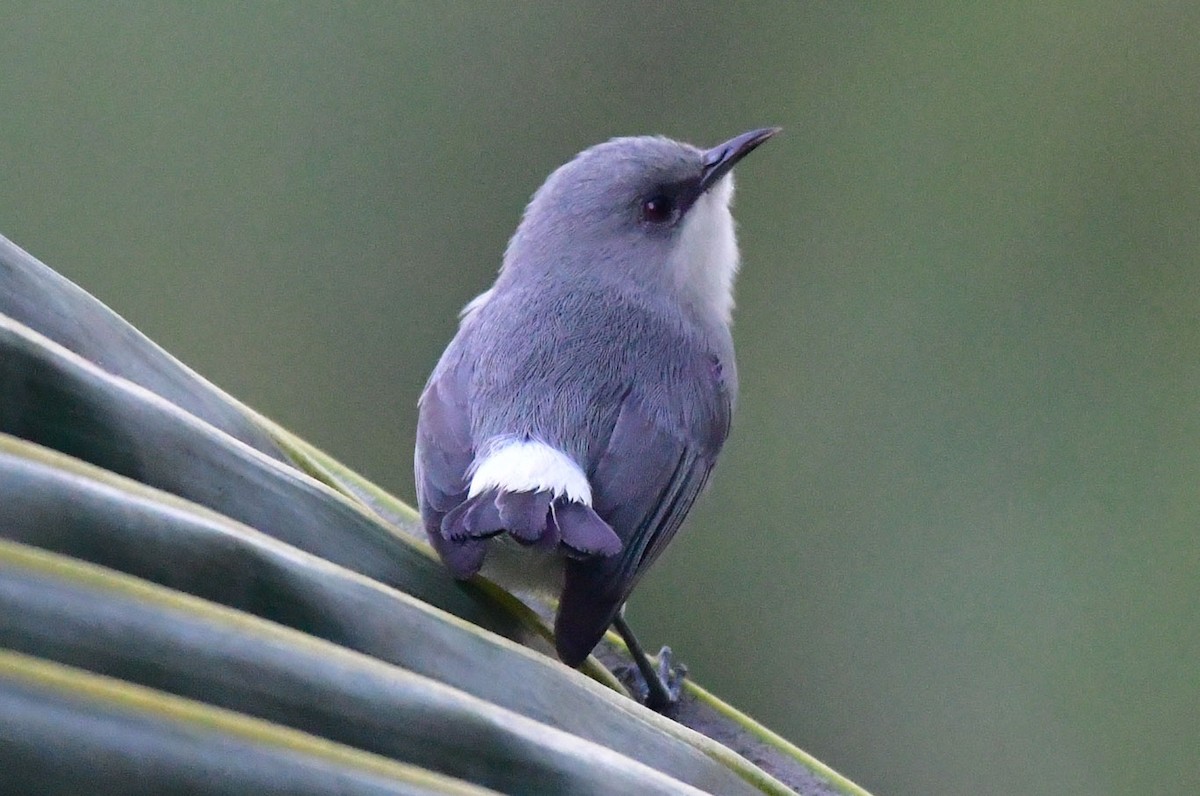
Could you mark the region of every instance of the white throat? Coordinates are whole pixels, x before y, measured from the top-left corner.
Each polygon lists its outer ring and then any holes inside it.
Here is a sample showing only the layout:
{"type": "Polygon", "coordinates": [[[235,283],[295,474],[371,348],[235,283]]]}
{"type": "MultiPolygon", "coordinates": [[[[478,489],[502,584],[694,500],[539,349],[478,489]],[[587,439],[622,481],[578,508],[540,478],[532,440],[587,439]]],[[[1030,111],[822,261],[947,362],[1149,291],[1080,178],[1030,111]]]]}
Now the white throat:
{"type": "Polygon", "coordinates": [[[703,311],[713,313],[727,325],[731,322],[734,303],[733,288],[740,261],[736,239],[735,226],[730,207],[734,191],[733,174],[728,174],[709,190],[700,196],[685,217],[671,267],[679,293],[703,311]]]}

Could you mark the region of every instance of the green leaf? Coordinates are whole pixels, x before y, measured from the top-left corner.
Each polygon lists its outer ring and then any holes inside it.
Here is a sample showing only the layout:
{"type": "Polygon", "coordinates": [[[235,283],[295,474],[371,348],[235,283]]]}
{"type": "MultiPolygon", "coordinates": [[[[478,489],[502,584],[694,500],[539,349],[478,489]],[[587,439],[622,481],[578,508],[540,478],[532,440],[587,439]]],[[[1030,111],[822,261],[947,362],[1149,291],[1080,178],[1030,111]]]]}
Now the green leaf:
{"type": "MultiPolygon", "coordinates": [[[[510,792],[545,793],[682,793],[692,790],[680,782],[600,746],[523,717],[425,677],[280,626],[114,572],[10,542],[0,541],[0,642],[8,648],[251,715],[426,768],[510,792]],[[136,637],[136,646],[122,642],[136,637]]],[[[690,773],[709,789],[728,793],[753,792],[729,772],[696,755],[690,773]]],[[[550,683],[544,686],[551,701],[564,686],[550,683]]]]}
{"type": "MultiPolygon", "coordinates": [[[[0,435],[0,537],[103,565],[176,590],[159,592],[146,588],[138,592],[140,601],[159,603],[179,591],[250,613],[437,680],[477,697],[645,762],[684,781],[703,786],[721,785],[720,792],[737,792],[741,786],[727,768],[660,726],[664,720],[549,658],[487,632],[398,591],[307,554],[210,511],[24,441],[0,435]]],[[[0,594],[0,644],[51,657],[45,649],[20,647],[4,635],[17,623],[32,622],[32,630],[50,626],[74,643],[81,638],[64,617],[34,618],[33,606],[6,606],[0,594]]],[[[151,623],[90,645],[103,652],[124,636],[139,638],[138,655],[146,651],[154,628],[151,623]]],[[[168,643],[154,649],[156,657],[132,665],[132,673],[163,668],[172,648],[168,643]]],[[[196,602],[179,604],[206,615],[218,609],[196,602]]],[[[264,655],[265,642],[246,643],[258,658],[264,655]]],[[[176,679],[189,686],[199,674],[187,671],[176,679]]],[[[74,665],[89,666],[84,660],[55,658],[74,665]]],[[[177,690],[164,682],[147,683],[165,690],[177,690]]],[[[175,629],[182,621],[162,620],[175,629]]],[[[108,625],[95,633],[113,631],[108,625]]]]}
{"type": "Polygon", "coordinates": [[[206,506],[302,549],[388,584],[402,584],[407,592],[473,622],[510,635],[518,632],[515,620],[474,589],[455,584],[432,557],[385,528],[374,516],[324,485],[220,431],[147,390],[111,374],[6,316],[0,316],[0,395],[0,431],[30,440],[206,506]]]}
{"type": "Polygon", "coordinates": [[[0,793],[74,796],[81,793],[160,794],[277,794],[281,796],[335,793],[356,796],[495,793],[475,786],[245,716],[0,649],[0,725],[6,730],[0,740],[0,793]]]}
{"type": "MultiPolygon", "coordinates": [[[[577,673],[553,659],[546,621],[550,606],[527,606],[483,579],[459,585],[436,562],[411,508],[228,396],[165,353],[93,298],[0,237],[0,727],[0,792],[127,792],[382,793],[473,792],[464,781],[517,793],[792,793],[865,793],[858,787],[689,681],[675,721],[648,711],[629,698],[594,657],[577,673]],[[114,762],[90,777],[96,759],[114,762]]],[[[611,640],[602,645],[605,661],[619,661],[622,648],[611,640]]]]}
{"type": "Polygon", "coordinates": [[[282,458],[280,452],[268,436],[224,393],[171,356],[100,302],[4,237],[0,235],[0,313],[8,316],[110,372],[144,387],[222,431],[271,456],[282,458]]]}

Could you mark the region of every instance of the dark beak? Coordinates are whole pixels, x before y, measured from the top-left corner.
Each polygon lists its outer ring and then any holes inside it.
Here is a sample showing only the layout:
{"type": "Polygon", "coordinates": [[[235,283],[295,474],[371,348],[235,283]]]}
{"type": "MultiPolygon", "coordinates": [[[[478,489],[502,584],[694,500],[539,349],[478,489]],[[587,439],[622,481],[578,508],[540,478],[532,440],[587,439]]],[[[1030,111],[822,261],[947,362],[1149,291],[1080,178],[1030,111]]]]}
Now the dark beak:
{"type": "Polygon", "coordinates": [[[714,185],[733,168],[735,164],[765,141],[780,132],[782,128],[774,127],[754,130],[735,137],[705,152],[703,162],[703,169],[700,188],[702,193],[714,185]]]}

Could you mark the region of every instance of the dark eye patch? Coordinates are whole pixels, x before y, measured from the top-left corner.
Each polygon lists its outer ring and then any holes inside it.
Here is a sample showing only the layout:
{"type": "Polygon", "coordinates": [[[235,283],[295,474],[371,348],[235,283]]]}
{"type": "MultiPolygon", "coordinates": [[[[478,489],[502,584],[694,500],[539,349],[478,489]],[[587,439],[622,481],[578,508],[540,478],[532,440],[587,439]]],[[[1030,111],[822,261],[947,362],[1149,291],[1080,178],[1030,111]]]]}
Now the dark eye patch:
{"type": "Polygon", "coordinates": [[[694,202],[701,192],[699,179],[657,185],[647,190],[640,201],[639,213],[642,221],[652,226],[667,226],[678,222],[694,202]]]}
{"type": "Polygon", "coordinates": [[[664,224],[673,222],[678,214],[678,206],[676,200],[670,195],[664,193],[654,195],[642,201],[641,212],[643,220],[652,224],[664,224]]]}

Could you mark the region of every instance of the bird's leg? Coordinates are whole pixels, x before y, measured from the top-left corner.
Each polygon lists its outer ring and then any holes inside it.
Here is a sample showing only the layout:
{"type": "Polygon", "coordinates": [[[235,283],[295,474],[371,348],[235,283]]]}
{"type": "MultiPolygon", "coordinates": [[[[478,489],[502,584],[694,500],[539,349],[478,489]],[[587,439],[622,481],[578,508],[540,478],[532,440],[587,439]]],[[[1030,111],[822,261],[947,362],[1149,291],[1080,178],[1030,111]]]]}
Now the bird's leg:
{"type": "Polygon", "coordinates": [[[613,622],[614,628],[624,641],[646,688],[645,701],[646,707],[663,714],[678,702],[683,677],[686,676],[686,667],[673,665],[671,649],[664,646],[658,655],[658,669],[654,667],[625,619],[623,605],[613,622]]]}

